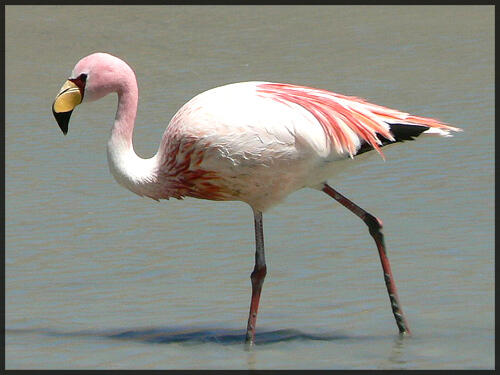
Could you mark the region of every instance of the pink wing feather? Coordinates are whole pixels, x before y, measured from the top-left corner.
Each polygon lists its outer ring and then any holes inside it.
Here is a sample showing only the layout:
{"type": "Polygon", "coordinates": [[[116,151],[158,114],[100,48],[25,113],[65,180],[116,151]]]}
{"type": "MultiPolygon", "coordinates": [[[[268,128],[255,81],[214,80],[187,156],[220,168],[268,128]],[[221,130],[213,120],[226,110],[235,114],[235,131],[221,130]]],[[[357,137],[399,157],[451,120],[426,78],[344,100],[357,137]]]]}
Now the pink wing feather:
{"type": "Polygon", "coordinates": [[[381,142],[377,137],[378,134],[391,141],[395,140],[390,131],[389,123],[398,123],[418,125],[437,129],[457,131],[461,129],[452,127],[435,119],[410,115],[406,113],[367,102],[363,99],[351,96],[347,96],[319,89],[289,84],[267,83],[260,83],[257,88],[258,93],[285,104],[294,103],[301,106],[312,114],[321,125],[326,135],[339,153],[348,152],[351,157],[356,154],[356,144],[345,125],[357,135],[361,140],[366,142],[370,145],[384,158],[383,154],[380,148],[381,142]]]}

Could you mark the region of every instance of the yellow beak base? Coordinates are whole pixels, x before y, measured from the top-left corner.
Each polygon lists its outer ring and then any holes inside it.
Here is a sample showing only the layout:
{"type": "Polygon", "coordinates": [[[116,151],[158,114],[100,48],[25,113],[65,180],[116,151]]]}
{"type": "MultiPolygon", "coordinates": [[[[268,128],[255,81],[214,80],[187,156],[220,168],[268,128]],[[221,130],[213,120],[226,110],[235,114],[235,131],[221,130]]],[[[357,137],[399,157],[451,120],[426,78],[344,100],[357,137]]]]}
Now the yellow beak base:
{"type": "Polygon", "coordinates": [[[74,83],[68,80],[62,87],[53,104],[53,108],[56,113],[67,112],[73,110],[77,105],[81,103],[82,97],[78,86],[74,83]]]}
{"type": "Polygon", "coordinates": [[[75,107],[82,102],[82,96],[80,90],[76,84],[68,80],[61,88],[60,92],[56,97],[52,107],[52,111],[55,118],[59,126],[64,134],[67,134],[69,121],[72,112],[75,107]]]}

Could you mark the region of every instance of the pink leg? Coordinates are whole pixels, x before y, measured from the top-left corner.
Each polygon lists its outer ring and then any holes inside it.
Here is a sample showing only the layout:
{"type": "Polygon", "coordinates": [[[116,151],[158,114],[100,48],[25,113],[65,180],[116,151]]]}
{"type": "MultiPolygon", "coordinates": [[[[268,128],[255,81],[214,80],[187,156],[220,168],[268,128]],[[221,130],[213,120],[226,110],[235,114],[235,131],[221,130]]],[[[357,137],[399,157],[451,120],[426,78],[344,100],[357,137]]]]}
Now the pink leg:
{"type": "Polygon", "coordinates": [[[260,297],[263,283],[267,272],[266,267],[264,249],[262,213],[254,210],[255,230],[256,249],[255,258],[255,264],[253,272],[251,274],[252,290],[252,294],[246,336],[246,343],[251,346],[255,341],[255,329],[260,297]]]}
{"type": "Polygon", "coordinates": [[[342,195],[327,184],[325,183],[322,190],[340,203],[363,220],[368,227],[370,234],[373,238],[377,246],[383,270],[384,277],[390,300],[393,313],[396,320],[396,323],[401,334],[411,334],[409,326],[404,315],[400,304],[394,279],[391,269],[389,259],[388,259],[384,243],[384,237],[382,231],[382,221],[364,210],[342,195]]]}

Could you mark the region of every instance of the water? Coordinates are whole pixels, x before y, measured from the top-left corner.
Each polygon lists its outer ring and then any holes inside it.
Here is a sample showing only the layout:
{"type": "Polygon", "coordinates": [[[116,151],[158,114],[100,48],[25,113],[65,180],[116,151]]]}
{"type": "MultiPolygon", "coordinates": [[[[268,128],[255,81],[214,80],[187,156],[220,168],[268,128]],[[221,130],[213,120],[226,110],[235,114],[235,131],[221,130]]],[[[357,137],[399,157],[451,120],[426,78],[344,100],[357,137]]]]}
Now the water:
{"type": "Polygon", "coordinates": [[[264,369],[287,368],[372,369],[432,369],[494,368],[494,22],[492,6],[353,7],[349,6],[296,7],[152,6],[124,7],[98,6],[6,6],[6,367],[10,369],[81,369],[147,368],[264,369]],[[421,115],[435,117],[466,130],[452,138],[429,138],[385,148],[386,163],[375,155],[355,165],[330,184],[384,221],[387,245],[403,307],[415,335],[400,339],[390,310],[376,248],[361,221],[324,194],[302,189],[264,215],[268,272],[261,301],[255,350],[245,351],[243,343],[250,296],[249,275],[254,265],[253,218],[249,207],[239,202],[220,203],[193,199],[156,202],[137,197],[116,184],[108,172],[105,147],[117,102],[113,96],[74,110],[68,136],[63,137],[51,114],[51,102],[78,59],[94,51],[107,51],[127,60],[137,73],[141,95],[134,141],[136,152],[146,158],[154,154],[167,122],[182,104],[201,91],[230,82],[256,80],[297,83],[366,98],[374,102],[421,115]]]}

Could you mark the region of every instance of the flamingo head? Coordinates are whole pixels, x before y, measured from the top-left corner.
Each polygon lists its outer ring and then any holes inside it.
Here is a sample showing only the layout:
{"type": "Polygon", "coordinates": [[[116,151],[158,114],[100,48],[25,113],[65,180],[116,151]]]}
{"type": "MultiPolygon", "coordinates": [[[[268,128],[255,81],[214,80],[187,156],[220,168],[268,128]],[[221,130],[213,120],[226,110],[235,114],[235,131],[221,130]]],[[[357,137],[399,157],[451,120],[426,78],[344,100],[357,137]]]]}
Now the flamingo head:
{"type": "Polygon", "coordinates": [[[84,101],[89,102],[97,100],[110,93],[120,91],[123,75],[129,74],[131,69],[125,62],[116,57],[106,53],[94,53],[81,59],[75,66],[70,76],[61,88],[54,101],[52,108],[53,114],[64,135],[67,135],[69,121],[71,114],[75,107],[84,101]]]}

